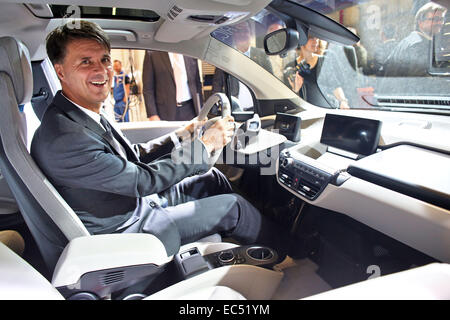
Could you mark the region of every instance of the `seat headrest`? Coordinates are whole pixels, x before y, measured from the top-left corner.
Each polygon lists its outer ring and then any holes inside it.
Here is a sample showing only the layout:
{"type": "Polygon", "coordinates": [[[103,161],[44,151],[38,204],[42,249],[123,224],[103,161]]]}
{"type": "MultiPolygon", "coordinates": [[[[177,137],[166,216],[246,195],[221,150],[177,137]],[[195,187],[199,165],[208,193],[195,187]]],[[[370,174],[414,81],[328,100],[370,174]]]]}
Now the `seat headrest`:
{"type": "Polygon", "coordinates": [[[30,102],[33,91],[33,82],[30,58],[28,50],[23,43],[11,37],[0,37],[0,72],[4,72],[8,74],[12,81],[18,105],[30,102]]]}

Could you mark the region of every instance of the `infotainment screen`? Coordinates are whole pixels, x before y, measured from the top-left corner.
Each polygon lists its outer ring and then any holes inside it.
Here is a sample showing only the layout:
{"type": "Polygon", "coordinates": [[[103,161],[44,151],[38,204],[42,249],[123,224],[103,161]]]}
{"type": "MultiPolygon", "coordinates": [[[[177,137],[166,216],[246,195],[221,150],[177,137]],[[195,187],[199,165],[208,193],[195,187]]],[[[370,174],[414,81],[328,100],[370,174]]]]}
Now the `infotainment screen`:
{"type": "Polygon", "coordinates": [[[329,146],[344,150],[350,152],[362,155],[369,155],[375,152],[379,142],[381,126],[381,122],[377,120],[331,114],[327,114],[325,118],[320,142],[329,146]]]}

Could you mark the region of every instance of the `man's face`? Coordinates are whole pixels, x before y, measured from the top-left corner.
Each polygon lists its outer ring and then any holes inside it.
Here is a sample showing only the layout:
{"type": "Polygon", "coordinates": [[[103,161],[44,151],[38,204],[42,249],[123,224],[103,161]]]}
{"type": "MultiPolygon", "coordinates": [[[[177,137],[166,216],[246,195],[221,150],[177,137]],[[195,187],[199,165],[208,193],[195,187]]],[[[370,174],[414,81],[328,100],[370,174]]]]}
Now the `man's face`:
{"type": "Polygon", "coordinates": [[[305,49],[312,53],[316,53],[318,51],[319,43],[319,39],[315,37],[310,37],[305,45],[305,49]]]}
{"type": "Polygon", "coordinates": [[[440,33],[441,30],[444,23],[444,11],[438,11],[434,12],[428,12],[425,17],[420,23],[419,21],[419,27],[421,31],[431,36],[440,33]]]}
{"type": "Polygon", "coordinates": [[[244,53],[248,51],[250,47],[251,43],[251,32],[249,26],[245,24],[237,26],[234,34],[233,35],[234,42],[236,49],[244,53]]]}
{"type": "Polygon", "coordinates": [[[54,65],[57,74],[61,82],[63,92],[66,97],[81,106],[97,112],[110,92],[113,74],[111,59],[108,49],[96,41],[87,39],[79,39],[68,42],[66,49],[66,55],[63,61],[59,64],[54,65]]]}
{"type": "Polygon", "coordinates": [[[122,71],[122,67],[121,62],[117,61],[116,60],[113,64],[113,68],[116,73],[118,74],[122,71]]]}

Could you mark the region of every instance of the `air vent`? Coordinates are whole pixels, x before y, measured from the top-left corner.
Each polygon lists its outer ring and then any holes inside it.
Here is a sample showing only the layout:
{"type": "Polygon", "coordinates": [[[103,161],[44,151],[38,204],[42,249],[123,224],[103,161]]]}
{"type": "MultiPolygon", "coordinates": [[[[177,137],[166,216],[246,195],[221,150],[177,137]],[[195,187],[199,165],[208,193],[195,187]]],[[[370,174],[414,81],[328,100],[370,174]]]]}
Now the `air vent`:
{"type": "Polygon", "coordinates": [[[448,109],[450,106],[450,99],[443,97],[434,97],[416,96],[412,97],[388,96],[377,96],[377,101],[379,106],[393,107],[414,108],[425,108],[448,109]]]}
{"type": "Polygon", "coordinates": [[[301,181],[298,186],[297,191],[298,192],[303,195],[309,199],[314,199],[320,190],[320,187],[304,179],[301,179],[301,181]]]}
{"type": "Polygon", "coordinates": [[[168,15],[169,19],[173,20],[184,10],[180,8],[179,7],[175,5],[169,10],[168,15]]]}
{"type": "Polygon", "coordinates": [[[101,276],[100,277],[100,282],[103,286],[107,286],[121,281],[124,280],[125,275],[125,271],[124,270],[121,270],[117,271],[109,272],[101,276]]]}

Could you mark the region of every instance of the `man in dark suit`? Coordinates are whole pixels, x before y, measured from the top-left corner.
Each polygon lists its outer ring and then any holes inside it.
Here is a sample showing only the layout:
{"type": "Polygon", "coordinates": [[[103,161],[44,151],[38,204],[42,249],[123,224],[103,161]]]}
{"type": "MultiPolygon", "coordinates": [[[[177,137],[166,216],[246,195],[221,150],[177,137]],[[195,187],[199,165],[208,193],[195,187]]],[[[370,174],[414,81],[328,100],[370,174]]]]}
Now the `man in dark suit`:
{"type": "Polygon", "coordinates": [[[49,180],[77,214],[92,235],[119,232],[140,232],[154,234],[164,243],[168,255],[175,254],[181,245],[218,232],[225,236],[230,236],[243,243],[257,242],[277,247],[283,233],[270,224],[249,202],[232,192],[230,184],[219,171],[211,168],[210,153],[221,149],[230,142],[234,126],[232,117],[226,117],[218,121],[199,138],[194,132],[197,123],[193,122],[177,131],[145,144],[130,145],[121,133],[102,115],[102,106],[110,91],[113,75],[109,40],[101,28],[93,23],[80,20],[80,28],[74,29],[64,25],[51,32],[47,38],[47,53],[54,66],[62,87],[47,110],[32,140],[31,154],[49,180]]]}
{"type": "Polygon", "coordinates": [[[142,75],[143,83],[143,92],[146,109],[149,120],[163,120],[174,121],[190,120],[197,115],[202,105],[202,89],[199,72],[198,63],[196,59],[177,54],[157,51],[147,51],[144,58],[142,75]]]}

